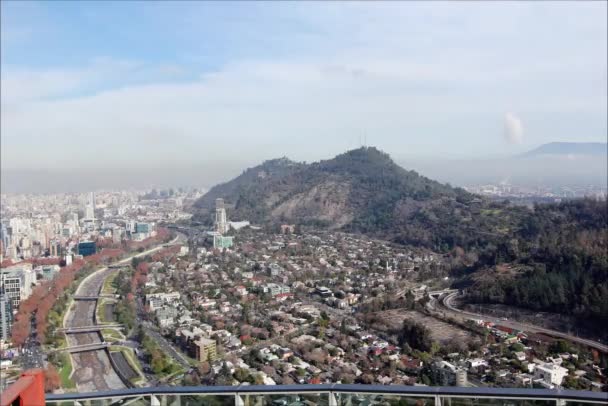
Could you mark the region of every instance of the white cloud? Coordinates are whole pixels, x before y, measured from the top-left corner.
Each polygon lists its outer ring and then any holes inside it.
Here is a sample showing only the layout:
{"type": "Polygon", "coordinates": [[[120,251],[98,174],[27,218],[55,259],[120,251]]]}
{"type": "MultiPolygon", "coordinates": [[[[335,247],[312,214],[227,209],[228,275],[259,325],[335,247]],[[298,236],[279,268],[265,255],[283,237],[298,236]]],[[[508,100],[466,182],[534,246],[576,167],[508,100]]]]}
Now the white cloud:
{"type": "Polygon", "coordinates": [[[124,80],[125,76],[129,76],[141,68],[141,64],[133,61],[115,60],[111,58],[96,58],[87,65],[82,67],[70,68],[28,69],[11,66],[3,66],[1,74],[2,85],[1,90],[2,105],[20,104],[25,102],[36,101],[68,95],[72,92],[90,89],[95,89],[102,85],[106,86],[120,80],[124,80]]]}
{"type": "MultiPolygon", "coordinates": [[[[535,124],[565,112],[584,114],[605,124],[606,98],[606,41],[605,24],[589,24],[589,12],[582,18],[572,18],[568,9],[549,21],[536,15],[539,9],[525,5],[455,4],[402,6],[396,3],[323,3],[324,13],[293,3],[303,17],[297,20],[306,29],[295,34],[272,31],[274,24],[251,26],[249,17],[233,22],[230,29],[219,27],[218,35],[231,34],[236,48],[242,39],[256,59],[242,57],[236,51],[213,72],[204,72],[189,83],[182,80],[198,71],[196,63],[184,67],[174,60],[153,65],[100,59],[82,67],[34,70],[2,65],[2,166],[50,165],[68,155],[74,164],[105,163],[121,160],[138,164],[143,160],[199,160],[209,156],[216,158],[246,152],[273,155],[293,154],[294,158],[309,159],[315,153],[325,157],[348,146],[348,142],[365,130],[372,142],[414,153],[439,150],[460,153],[476,148],[492,152],[501,151],[501,138],[486,136],[501,131],[496,118],[512,105],[526,118],[527,143],[538,132],[535,124]],[[286,43],[289,52],[268,55],[263,48],[268,42],[280,50],[286,43]],[[558,33],[547,29],[547,24],[574,21],[558,33]]],[[[204,43],[197,34],[202,16],[165,6],[196,23],[173,25],[184,36],[176,41],[176,48],[185,43],[204,43]]],[[[512,143],[523,143],[523,125],[515,114],[505,115],[505,138],[512,143]]],[[[214,57],[191,49],[176,49],[176,54],[190,53],[201,56],[201,64],[214,57]]],[[[287,9],[290,5],[274,5],[266,10],[287,9]]],[[[543,137],[555,135],[547,130],[543,137]]]]}
{"type": "Polygon", "coordinates": [[[506,113],[504,118],[505,132],[505,138],[508,143],[513,144],[521,144],[523,140],[524,131],[521,119],[512,113],[506,113]]]}

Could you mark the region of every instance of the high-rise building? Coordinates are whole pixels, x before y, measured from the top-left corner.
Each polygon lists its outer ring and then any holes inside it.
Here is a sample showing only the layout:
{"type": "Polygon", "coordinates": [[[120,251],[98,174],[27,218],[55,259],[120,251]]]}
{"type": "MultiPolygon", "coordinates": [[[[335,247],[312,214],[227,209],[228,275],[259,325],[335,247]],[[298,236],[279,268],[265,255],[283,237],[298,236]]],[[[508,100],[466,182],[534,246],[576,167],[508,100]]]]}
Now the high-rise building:
{"type": "Polygon", "coordinates": [[[197,341],[194,341],[196,359],[200,362],[210,361],[211,362],[217,360],[217,349],[215,341],[204,337],[200,337],[197,341]]]}
{"type": "Polygon", "coordinates": [[[213,240],[213,244],[214,248],[231,248],[233,245],[233,237],[231,236],[224,236],[217,234],[215,234],[213,240]]]}
{"type": "Polygon", "coordinates": [[[119,243],[122,241],[123,233],[124,235],[123,229],[122,229],[118,227],[114,227],[112,230],[112,238],[114,243],[119,243]]]}
{"type": "Polygon", "coordinates": [[[10,240],[8,227],[4,224],[0,224],[0,242],[2,242],[3,251],[0,253],[4,254],[4,252],[10,244],[10,240]]]}
{"type": "Polygon", "coordinates": [[[10,298],[12,307],[17,308],[21,300],[28,298],[32,292],[32,286],[35,281],[35,273],[32,269],[32,264],[25,264],[23,265],[14,266],[3,269],[0,269],[0,287],[4,289],[5,294],[10,298]]]}
{"type": "Polygon", "coordinates": [[[89,204],[87,204],[85,208],[85,219],[94,219],[95,214],[94,213],[94,208],[89,204]]]}
{"type": "Polygon", "coordinates": [[[50,256],[55,257],[59,257],[61,253],[61,244],[59,240],[50,240],[49,247],[49,252],[50,256]]]}
{"type": "Polygon", "coordinates": [[[135,232],[138,233],[142,233],[146,234],[150,233],[152,228],[149,223],[143,223],[137,222],[135,225],[135,232]]]}
{"type": "Polygon", "coordinates": [[[96,202],[95,197],[95,193],[93,192],[91,192],[89,196],[89,203],[95,210],[96,202]]]}
{"type": "Polygon", "coordinates": [[[78,244],[78,254],[84,256],[88,256],[96,254],[96,243],[93,241],[83,241],[78,244]]]}
{"type": "Polygon", "coordinates": [[[43,279],[48,280],[52,280],[59,271],[60,269],[61,268],[57,265],[47,265],[42,267],[42,271],[41,272],[43,279]]]}
{"type": "Polygon", "coordinates": [[[7,341],[10,337],[13,320],[13,316],[11,299],[9,298],[2,287],[0,287],[0,340],[7,341]]]}
{"type": "Polygon", "coordinates": [[[95,219],[95,195],[92,191],[89,195],[89,198],[85,208],[85,218],[88,219],[95,219]]]}
{"type": "Polygon", "coordinates": [[[216,200],[216,206],[215,227],[215,231],[223,235],[228,229],[228,225],[224,201],[221,197],[216,200]]]}

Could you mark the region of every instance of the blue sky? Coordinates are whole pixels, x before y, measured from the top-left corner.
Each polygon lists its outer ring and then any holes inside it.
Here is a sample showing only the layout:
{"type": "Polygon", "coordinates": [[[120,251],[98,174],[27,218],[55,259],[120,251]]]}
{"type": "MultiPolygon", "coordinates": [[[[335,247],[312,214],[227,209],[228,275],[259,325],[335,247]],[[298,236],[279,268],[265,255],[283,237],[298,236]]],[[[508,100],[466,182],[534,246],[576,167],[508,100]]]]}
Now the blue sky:
{"type": "Polygon", "coordinates": [[[606,2],[451,2],[353,2],[257,2],[1,2],[2,123],[2,166],[13,168],[54,168],[183,164],[225,160],[250,162],[285,155],[302,161],[326,158],[357,145],[362,135],[371,143],[398,157],[467,158],[511,155],[549,141],[605,141],[607,132],[606,2]]]}

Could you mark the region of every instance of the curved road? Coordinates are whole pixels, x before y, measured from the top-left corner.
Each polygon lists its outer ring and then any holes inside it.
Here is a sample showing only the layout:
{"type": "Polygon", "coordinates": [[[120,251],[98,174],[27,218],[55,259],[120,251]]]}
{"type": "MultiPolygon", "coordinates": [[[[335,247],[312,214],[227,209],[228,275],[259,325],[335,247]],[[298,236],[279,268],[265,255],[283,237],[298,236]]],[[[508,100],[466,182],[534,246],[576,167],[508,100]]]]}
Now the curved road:
{"type": "Polygon", "coordinates": [[[481,320],[490,321],[497,324],[512,328],[517,330],[535,333],[541,333],[555,337],[563,338],[573,342],[585,345],[605,353],[608,353],[608,346],[589,339],[582,338],[554,330],[509,320],[505,320],[495,317],[468,312],[457,308],[453,305],[453,301],[459,293],[455,292],[448,295],[441,301],[445,308],[452,313],[464,319],[471,320],[481,320]]]}
{"type": "MultiPolygon", "coordinates": [[[[107,350],[92,351],[70,354],[72,360],[73,372],[72,379],[76,385],[79,392],[90,392],[102,390],[119,389],[126,388],[111,364],[107,350]]],[[[74,301],[74,305],[69,308],[64,318],[64,328],[70,328],[96,325],[95,315],[96,301],[86,301],[74,301]]],[[[75,294],[77,296],[95,296],[99,294],[105,280],[114,270],[108,267],[104,267],[92,273],[81,282],[75,294]]],[[[97,343],[102,343],[100,333],[79,333],[66,335],[68,346],[97,343]]],[[[110,266],[126,265],[134,258],[148,255],[163,248],[166,243],[146,251],[132,255],[113,264],[110,266]]],[[[179,235],[168,244],[173,244],[181,239],[179,235]]]]}

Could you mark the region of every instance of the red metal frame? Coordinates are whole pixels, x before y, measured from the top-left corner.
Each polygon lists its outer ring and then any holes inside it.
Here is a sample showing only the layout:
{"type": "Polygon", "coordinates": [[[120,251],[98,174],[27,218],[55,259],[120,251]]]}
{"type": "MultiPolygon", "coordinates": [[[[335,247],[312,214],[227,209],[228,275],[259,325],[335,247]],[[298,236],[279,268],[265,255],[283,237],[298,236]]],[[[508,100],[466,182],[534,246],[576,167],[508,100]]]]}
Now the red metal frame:
{"type": "Polygon", "coordinates": [[[19,379],[0,394],[0,406],[45,406],[45,380],[44,371],[41,369],[33,369],[22,373],[19,379]]]}

